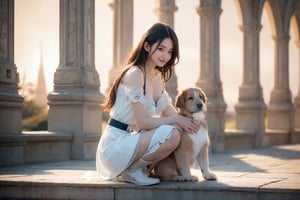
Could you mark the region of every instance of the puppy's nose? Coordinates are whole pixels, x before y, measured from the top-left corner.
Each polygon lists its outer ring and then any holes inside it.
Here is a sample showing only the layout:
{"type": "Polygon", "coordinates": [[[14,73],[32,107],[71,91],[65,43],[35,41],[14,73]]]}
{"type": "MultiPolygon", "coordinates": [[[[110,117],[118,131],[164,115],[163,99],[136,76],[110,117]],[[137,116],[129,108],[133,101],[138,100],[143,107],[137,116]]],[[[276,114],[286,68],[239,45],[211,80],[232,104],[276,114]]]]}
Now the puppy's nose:
{"type": "Polygon", "coordinates": [[[199,109],[202,109],[203,105],[202,103],[198,103],[197,106],[199,109]]]}

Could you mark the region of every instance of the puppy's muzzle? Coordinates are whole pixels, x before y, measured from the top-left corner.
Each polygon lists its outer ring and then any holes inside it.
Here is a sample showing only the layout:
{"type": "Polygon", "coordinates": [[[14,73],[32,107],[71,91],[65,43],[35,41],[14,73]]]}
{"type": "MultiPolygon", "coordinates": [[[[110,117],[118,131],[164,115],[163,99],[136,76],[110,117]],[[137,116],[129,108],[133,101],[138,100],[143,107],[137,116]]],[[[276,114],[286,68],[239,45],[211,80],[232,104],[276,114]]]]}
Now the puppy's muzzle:
{"type": "Polygon", "coordinates": [[[202,111],[203,103],[199,102],[201,103],[197,103],[197,107],[200,111],[201,109],[202,111]]]}

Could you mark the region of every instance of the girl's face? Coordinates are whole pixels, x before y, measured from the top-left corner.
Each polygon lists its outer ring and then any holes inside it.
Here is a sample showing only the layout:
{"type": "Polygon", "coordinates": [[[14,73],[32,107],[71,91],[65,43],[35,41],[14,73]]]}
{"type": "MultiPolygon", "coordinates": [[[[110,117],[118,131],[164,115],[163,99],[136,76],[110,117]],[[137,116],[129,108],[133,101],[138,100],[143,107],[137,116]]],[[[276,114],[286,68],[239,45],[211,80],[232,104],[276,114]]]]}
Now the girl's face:
{"type": "MultiPolygon", "coordinates": [[[[165,38],[159,45],[159,42],[153,44],[151,48],[149,49],[148,50],[150,57],[149,61],[155,65],[155,66],[162,67],[171,59],[173,50],[173,43],[171,39],[169,38],[165,38]]],[[[147,44],[145,47],[145,48],[147,52],[147,44]]]]}

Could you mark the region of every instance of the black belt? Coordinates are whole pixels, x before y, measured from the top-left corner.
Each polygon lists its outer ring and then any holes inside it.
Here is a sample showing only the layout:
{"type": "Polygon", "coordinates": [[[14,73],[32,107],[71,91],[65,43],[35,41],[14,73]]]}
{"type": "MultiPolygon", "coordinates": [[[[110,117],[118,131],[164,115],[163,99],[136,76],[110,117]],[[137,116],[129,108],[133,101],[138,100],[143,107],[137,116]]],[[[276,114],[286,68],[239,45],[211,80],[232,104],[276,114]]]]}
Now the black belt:
{"type": "Polygon", "coordinates": [[[131,126],[127,124],[121,122],[112,118],[111,118],[108,123],[108,125],[112,126],[119,129],[130,132],[131,126]]]}

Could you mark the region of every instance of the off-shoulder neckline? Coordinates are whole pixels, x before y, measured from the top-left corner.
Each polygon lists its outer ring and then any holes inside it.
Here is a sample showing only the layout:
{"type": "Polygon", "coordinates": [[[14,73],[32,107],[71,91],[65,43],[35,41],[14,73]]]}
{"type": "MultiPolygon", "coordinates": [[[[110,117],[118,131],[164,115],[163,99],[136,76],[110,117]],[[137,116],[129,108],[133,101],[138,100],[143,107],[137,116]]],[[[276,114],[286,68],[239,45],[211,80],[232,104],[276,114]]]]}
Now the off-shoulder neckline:
{"type": "Polygon", "coordinates": [[[141,89],[143,92],[144,96],[148,99],[150,99],[154,104],[156,108],[158,104],[162,98],[163,95],[165,90],[162,91],[161,94],[157,99],[158,100],[155,100],[151,97],[145,93],[143,88],[133,87],[135,86],[129,86],[124,84],[120,82],[120,83],[119,85],[126,88],[126,87],[128,88],[132,88],[141,89]]]}

